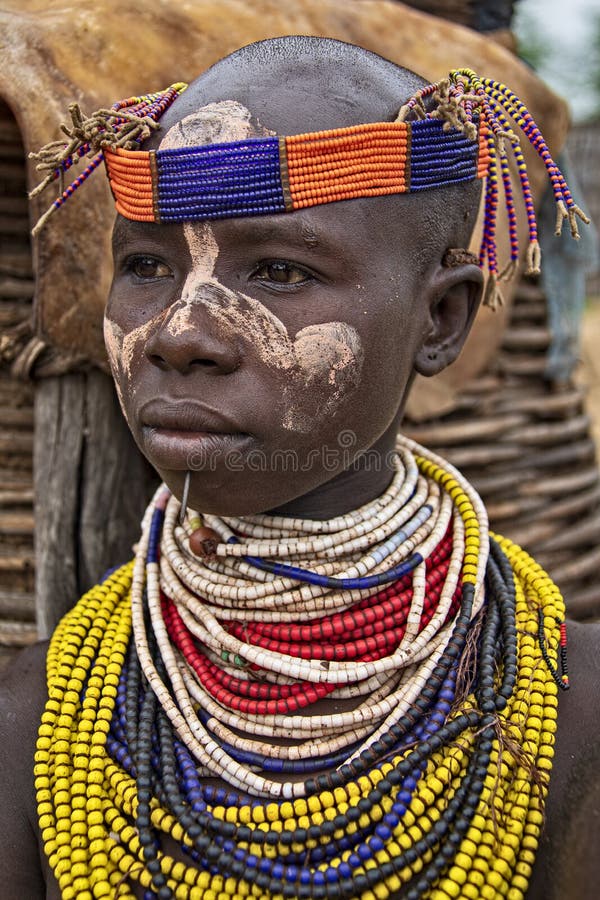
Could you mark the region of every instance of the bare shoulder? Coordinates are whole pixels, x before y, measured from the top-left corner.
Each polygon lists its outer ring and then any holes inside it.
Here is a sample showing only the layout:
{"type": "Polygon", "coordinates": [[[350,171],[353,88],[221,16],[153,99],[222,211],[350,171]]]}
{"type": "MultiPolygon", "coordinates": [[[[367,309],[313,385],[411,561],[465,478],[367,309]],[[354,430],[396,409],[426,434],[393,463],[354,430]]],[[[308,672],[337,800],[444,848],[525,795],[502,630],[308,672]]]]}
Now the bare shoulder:
{"type": "Polygon", "coordinates": [[[0,783],[0,833],[2,837],[0,856],[0,879],[6,900],[38,900],[46,896],[39,855],[33,771],[36,736],[46,697],[45,666],[47,643],[40,643],[22,652],[9,666],[0,679],[0,769],[2,776],[0,783]]]}
{"type": "Polygon", "coordinates": [[[559,696],[559,711],[553,771],[546,809],[546,825],[536,864],[528,898],[550,900],[595,900],[600,882],[600,704],[597,699],[600,683],[600,624],[573,623],[568,626],[568,662],[571,688],[559,696]]]}

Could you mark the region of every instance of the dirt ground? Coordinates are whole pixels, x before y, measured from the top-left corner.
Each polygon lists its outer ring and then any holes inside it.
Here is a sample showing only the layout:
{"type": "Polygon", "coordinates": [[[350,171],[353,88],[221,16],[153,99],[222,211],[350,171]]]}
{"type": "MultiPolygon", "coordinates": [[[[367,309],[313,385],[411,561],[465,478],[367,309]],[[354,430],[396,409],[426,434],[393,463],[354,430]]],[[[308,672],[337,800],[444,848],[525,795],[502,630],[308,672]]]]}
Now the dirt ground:
{"type": "Polygon", "coordinates": [[[600,296],[589,302],[583,321],[581,354],[582,362],[578,377],[588,390],[587,403],[588,411],[592,419],[592,429],[600,459],[600,296]]]}

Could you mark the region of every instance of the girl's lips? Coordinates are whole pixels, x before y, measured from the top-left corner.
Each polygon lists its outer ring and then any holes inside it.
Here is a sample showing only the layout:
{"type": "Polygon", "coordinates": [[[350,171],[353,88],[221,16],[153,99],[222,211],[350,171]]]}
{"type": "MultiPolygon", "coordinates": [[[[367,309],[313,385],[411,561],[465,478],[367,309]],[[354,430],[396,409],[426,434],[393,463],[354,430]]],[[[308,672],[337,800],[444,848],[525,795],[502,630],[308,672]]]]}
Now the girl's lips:
{"type": "Polygon", "coordinates": [[[139,418],[143,427],[157,430],[162,432],[206,434],[241,434],[245,433],[242,427],[231,418],[191,399],[183,399],[155,398],[142,405],[139,411],[139,418]]]}
{"type": "Polygon", "coordinates": [[[249,434],[194,430],[166,427],[153,427],[145,425],[142,430],[145,451],[153,463],[159,468],[180,470],[190,469],[197,471],[223,465],[227,466],[227,456],[231,456],[230,465],[239,467],[242,457],[252,439],[249,434]]]}

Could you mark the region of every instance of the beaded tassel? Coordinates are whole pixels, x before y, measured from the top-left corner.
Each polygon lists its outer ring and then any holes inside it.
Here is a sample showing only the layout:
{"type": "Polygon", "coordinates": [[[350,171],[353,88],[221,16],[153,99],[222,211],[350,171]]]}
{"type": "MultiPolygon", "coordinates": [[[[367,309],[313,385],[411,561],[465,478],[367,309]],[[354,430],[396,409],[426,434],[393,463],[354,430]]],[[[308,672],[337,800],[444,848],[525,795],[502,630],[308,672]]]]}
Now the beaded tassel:
{"type": "Polygon", "coordinates": [[[40,231],[51,214],[58,210],[86,180],[104,159],[104,147],[124,147],[130,150],[136,148],[155,130],[159,127],[158,120],[175,99],[182,93],[187,85],[177,82],[164,91],[118,101],[110,110],[101,109],[88,118],[84,117],[78,104],[72,104],[69,108],[72,121],[71,129],[63,125],[62,130],[71,140],[66,146],[61,140],[48,144],[37,153],[31,153],[29,157],[38,160],[37,170],[49,170],[45,179],[31,192],[30,197],[34,197],[57,179],[62,179],[63,175],[82,158],[92,156],[91,160],[82,173],[67,187],[38,221],[32,231],[34,235],[40,231]]]}
{"type": "MultiPolygon", "coordinates": [[[[452,467],[405,439],[398,445],[403,473],[378,504],[326,523],[263,516],[213,521],[223,536],[235,530],[237,542],[222,541],[202,567],[215,576],[215,596],[200,603],[197,617],[172,575],[188,580],[198,561],[189,550],[190,532],[199,525],[196,512],[179,524],[179,505],[161,489],[147,512],[135,564],[123,567],[83,597],[59,624],[48,653],[48,700],[39,733],[35,770],[40,827],[45,850],[64,898],[133,897],[133,884],[142,885],[145,898],[211,900],[306,898],[387,898],[403,890],[408,898],[524,897],[535,856],[553,753],[558,684],[566,681],[556,674],[566,646],[563,599],[546,574],[525,553],[505,539],[487,535],[486,515],[476,494],[452,467]],[[290,592],[289,578],[270,575],[254,565],[263,550],[284,555],[295,549],[303,559],[337,559],[334,573],[358,566],[356,551],[335,555],[341,542],[367,556],[389,543],[386,520],[414,518],[415,508],[430,504],[435,511],[428,532],[418,537],[425,561],[388,588],[336,588],[300,581],[313,603],[335,594],[340,598],[324,616],[255,620],[269,593],[246,610],[238,624],[227,618],[252,586],[251,571],[279,596],[290,592]],[[352,647],[363,627],[377,624],[386,610],[392,625],[425,653],[422,679],[415,660],[405,660],[407,693],[383,717],[368,715],[360,727],[328,721],[318,748],[302,727],[314,715],[289,716],[288,702],[322,686],[329,697],[346,688],[343,673],[350,664],[358,686],[362,676],[372,711],[397,691],[396,673],[376,675],[392,648],[360,645],[360,657],[321,664],[327,646],[352,647]],[[283,714],[290,739],[284,744],[261,741],[261,720],[283,714]],[[196,627],[209,621],[206,606],[220,607],[224,625],[214,632],[196,627]],[[307,646],[302,681],[293,672],[299,645],[307,646]],[[162,844],[166,836],[181,846],[177,859],[162,844]],[[230,608],[220,569],[238,598],[230,608]],[[283,700],[282,713],[251,704],[283,700]],[[269,647],[249,663],[249,654],[265,637],[269,647]],[[204,679],[203,697],[215,700],[188,703],[204,679]],[[229,708],[238,716],[235,734],[226,724],[229,708]],[[216,637],[232,649],[220,657],[216,637]],[[221,773],[223,787],[206,777],[221,773]],[[172,564],[160,574],[165,557],[172,564]]],[[[381,556],[375,570],[392,569],[395,553],[412,554],[411,537],[381,556]]]]}
{"type": "MultiPolygon", "coordinates": [[[[544,164],[553,188],[557,209],[557,221],[555,233],[560,236],[564,219],[568,219],[572,236],[578,240],[577,217],[588,225],[589,219],[572,198],[562,174],[552,157],[538,127],[523,103],[505,85],[488,78],[481,78],[469,69],[459,69],[450,74],[451,85],[461,81],[465,87],[480,104],[487,122],[495,138],[490,149],[503,160],[506,155],[506,143],[511,146],[517,164],[529,227],[529,245],[527,255],[527,274],[538,274],[540,261],[534,207],[525,163],[518,139],[510,125],[509,118],[519,127],[544,164]]],[[[510,188],[506,198],[511,238],[511,261],[518,259],[518,247],[513,227],[515,211],[510,188]]],[[[504,182],[509,178],[505,162],[501,162],[504,182]]],[[[497,266],[490,266],[490,275],[497,275],[497,266]]],[[[462,97],[462,86],[458,95],[462,97]]]]}

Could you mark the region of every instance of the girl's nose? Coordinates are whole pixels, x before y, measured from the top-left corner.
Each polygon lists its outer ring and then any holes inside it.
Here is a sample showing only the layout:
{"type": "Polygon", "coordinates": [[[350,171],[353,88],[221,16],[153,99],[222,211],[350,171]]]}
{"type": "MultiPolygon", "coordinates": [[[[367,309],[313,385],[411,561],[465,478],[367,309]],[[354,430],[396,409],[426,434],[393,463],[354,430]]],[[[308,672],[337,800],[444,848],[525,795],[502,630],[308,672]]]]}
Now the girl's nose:
{"type": "Polygon", "coordinates": [[[168,311],[147,342],[145,350],[147,357],[160,368],[175,369],[183,374],[198,366],[213,374],[229,374],[238,368],[241,360],[239,335],[219,321],[215,313],[231,300],[224,291],[219,292],[212,283],[196,287],[192,300],[176,301],[168,311]]]}

